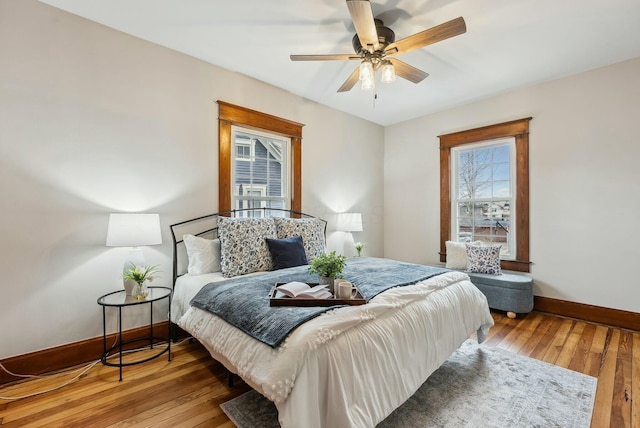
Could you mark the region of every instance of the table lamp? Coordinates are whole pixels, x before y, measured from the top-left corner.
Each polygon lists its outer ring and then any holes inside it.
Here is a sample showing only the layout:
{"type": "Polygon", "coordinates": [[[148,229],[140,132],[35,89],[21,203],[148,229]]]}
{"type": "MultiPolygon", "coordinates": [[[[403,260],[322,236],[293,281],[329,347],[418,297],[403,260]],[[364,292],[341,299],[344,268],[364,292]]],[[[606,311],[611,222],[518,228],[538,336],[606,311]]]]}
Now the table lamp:
{"type": "Polygon", "coordinates": [[[343,231],[347,233],[347,238],[344,244],[346,249],[347,244],[354,245],[354,240],[351,232],[358,232],[363,231],[362,221],[362,217],[361,213],[339,213],[337,217],[337,225],[336,229],[339,231],[343,231]]]}
{"type": "MultiPolygon", "coordinates": [[[[159,214],[123,213],[110,213],[106,242],[106,246],[115,247],[131,247],[124,262],[123,268],[123,272],[130,268],[132,264],[136,266],[145,266],[145,261],[144,256],[139,246],[158,245],[162,243],[159,214]]],[[[122,280],[126,291],[130,291],[136,283],[131,280],[122,280]]]]}
{"type": "Polygon", "coordinates": [[[363,231],[362,221],[362,217],[361,213],[339,213],[337,219],[337,230],[347,232],[356,232],[363,231]]]}

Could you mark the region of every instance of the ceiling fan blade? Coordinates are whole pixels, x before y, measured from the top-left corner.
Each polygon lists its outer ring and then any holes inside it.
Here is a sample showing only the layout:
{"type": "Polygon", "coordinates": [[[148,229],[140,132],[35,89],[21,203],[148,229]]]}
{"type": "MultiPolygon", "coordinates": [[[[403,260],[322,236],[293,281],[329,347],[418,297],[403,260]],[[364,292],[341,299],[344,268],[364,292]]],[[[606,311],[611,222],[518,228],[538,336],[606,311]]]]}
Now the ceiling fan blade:
{"type": "Polygon", "coordinates": [[[371,53],[379,49],[379,43],[378,36],[372,11],[370,2],[367,0],[347,0],[346,2],[359,39],[363,47],[366,47],[371,53]]]}
{"type": "Polygon", "coordinates": [[[406,63],[397,59],[393,58],[394,59],[389,58],[394,67],[396,75],[417,84],[426,78],[429,74],[406,63]]]}
{"type": "Polygon", "coordinates": [[[338,90],[337,92],[345,92],[351,90],[355,84],[359,81],[359,67],[356,67],[355,69],[347,79],[338,90]]]}
{"type": "Polygon", "coordinates": [[[290,55],[290,59],[293,61],[314,61],[337,60],[357,60],[361,59],[360,56],[352,54],[328,54],[324,55],[290,55]]]}
{"type": "Polygon", "coordinates": [[[466,33],[466,24],[463,18],[460,17],[447,22],[407,37],[389,45],[385,51],[389,55],[402,54],[461,34],[466,33]]]}

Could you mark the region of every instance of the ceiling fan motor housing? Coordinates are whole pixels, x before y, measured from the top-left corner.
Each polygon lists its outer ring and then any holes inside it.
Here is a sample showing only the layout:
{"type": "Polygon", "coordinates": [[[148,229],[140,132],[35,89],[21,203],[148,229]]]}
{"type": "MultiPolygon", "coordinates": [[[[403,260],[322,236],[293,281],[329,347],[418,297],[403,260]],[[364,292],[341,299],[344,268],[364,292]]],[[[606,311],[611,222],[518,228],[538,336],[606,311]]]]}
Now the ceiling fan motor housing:
{"type": "MultiPolygon", "coordinates": [[[[384,26],[383,22],[379,19],[375,19],[376,30],[378,37],[378,41],[380,45],[379,51],[384,51],[387,46],[395,41],[395,33],[388,27],[384,26]]],[[[352,45],[356,53],[360,55],[363,51],[365,52],[369,52],[369,49],[364,49],[359,39],[357,34],[355,34],[352,40],[352,45]]]]}

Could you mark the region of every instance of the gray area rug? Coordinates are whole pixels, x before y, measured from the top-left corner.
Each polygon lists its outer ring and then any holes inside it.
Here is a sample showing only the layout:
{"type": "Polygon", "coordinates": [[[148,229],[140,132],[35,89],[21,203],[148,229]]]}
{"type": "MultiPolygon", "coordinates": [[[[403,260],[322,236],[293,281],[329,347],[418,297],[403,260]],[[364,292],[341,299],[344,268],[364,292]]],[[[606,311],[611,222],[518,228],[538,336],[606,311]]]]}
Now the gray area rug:
{"type": "MultiPolygon", "coordinates": [[[[413,396],[377,426],[381,428],[405,427],[590,427],[597,382],[596,378],[496,348],[479,345],[474,341],[468,339],[439,369],[435,371],[413,396]]],[[[239,428],[262,428],[279,427],[275,405],[254,390],[221,405],[222,409],[239,428]]]]}

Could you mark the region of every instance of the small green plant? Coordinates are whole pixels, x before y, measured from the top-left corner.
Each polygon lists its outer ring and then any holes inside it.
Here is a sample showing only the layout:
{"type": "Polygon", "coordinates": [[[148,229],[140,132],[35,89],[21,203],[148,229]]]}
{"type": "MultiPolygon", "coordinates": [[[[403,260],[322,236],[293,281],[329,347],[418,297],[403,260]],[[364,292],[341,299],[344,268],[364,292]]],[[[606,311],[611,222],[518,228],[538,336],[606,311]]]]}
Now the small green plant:
{"type": "Polygon", "coordinates": [[[347,257],[340,255],[338,255],[334,250],[329,253],[320,255],[312,260],[308,271],[313,274],[317,274],[322,277],[335,278],[341,274],[346,264],[347,257]]]}
{"type": "Polygon", "coordinates": [[[159,272],[158,265],[150,266],[137,266],[131,263],[129,268],[126,269],[123,273],[123,278],[126,279],[132,280],[141,285],[145,280],[152,281],[153,279],[153,274],[159,272]]]}
{"type": "Polygon", "coordinates": [[[358,242],[354,245],[357,252],[357,256],[360,257],[361,255],[361,253],[365,246],[365,244],[361,242],[358,242]]]}

